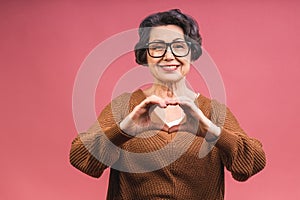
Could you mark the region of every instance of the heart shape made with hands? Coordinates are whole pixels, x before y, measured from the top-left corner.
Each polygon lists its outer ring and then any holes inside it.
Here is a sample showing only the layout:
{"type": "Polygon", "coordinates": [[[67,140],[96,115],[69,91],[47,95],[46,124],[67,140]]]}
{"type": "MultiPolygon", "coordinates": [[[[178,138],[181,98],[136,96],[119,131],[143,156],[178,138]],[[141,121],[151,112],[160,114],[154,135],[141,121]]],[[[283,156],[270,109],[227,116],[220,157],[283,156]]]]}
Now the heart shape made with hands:
{"type": "Polygon", "coordinates": [[[161,128],[161,130],[164,130],[170,133],[180,131],[187,131],[192,133],[196,135],[198,132],[199,123],[195,120],[190,117],[192,116],[187,116],[182,108],[178,105],[174,106],[175,105],[169,105],[166,107],[162,108],[158,106],[155,107],[151,113],[150,118],[152,122],[156,124],[160,124],[161,128]]]}
{"type": "Polygon", "coordinates": [[[184,119],[185,115],[185,114],[182,108],[178,105],[170,104],[166,104],[168,105],[164,108],[162,108],[158,106],[155,107],[153,111],[168,127],[170,127],[174,125],[177,125],[184,119]]]}
{"type": "Polygon", "coordinates": [[[196,98],[194,99],[190,98],[186,96],[182,96],[173,98],[163,98],[153,95],[148,97],[144,101],[142,105],[142,109],[147,109],[150,119],[152,125],[150,126],[152,127],[169,132],[183,131],[187,131],[196,134],[198,133],[199,123],[197,116],[198,108],[195,103],[196,98]]]}
{"type": "Polygon", "coordinates": [[[199,122],[197,117],[195,114],[198,108],[195,104],[193,100],[186,97],[179,97],[172,99],[164,99],[154,95],[153,95],[146,98],[136,106],[133,109],[123,120],[120,124],[120,128],[126,133],[133,136],[137,136],[148,130],[162,130],[169,133],[173,132],[184,131],[192,133],[197,135],[197,131],[199,122]]]}

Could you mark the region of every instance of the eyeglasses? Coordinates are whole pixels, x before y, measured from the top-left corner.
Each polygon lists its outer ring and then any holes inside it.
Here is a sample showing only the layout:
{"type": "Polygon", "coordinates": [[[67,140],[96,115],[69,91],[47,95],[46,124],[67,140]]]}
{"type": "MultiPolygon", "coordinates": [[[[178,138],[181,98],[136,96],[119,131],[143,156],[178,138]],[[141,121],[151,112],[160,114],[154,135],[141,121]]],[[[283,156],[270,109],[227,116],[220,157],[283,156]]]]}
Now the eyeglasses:
{"type": "Polygon", "coordinates": [[[175,41],[170,43],[160,42],[151,42],[146,44],[147,46],[148,55],[154,58],[159,58],[164,56],[167,51],[168,47],[170,47],[172,54],[177,57],[183,57],[189,54],[191,45],[191,42],[183,41],[175,41]]]}

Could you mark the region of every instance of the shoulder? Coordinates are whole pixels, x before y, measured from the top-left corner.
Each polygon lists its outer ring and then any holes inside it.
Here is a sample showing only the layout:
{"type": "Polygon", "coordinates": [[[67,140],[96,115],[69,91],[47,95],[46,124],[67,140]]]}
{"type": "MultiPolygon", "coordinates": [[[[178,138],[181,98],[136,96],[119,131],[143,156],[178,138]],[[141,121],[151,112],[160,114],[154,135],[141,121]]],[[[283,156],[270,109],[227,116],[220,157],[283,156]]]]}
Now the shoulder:
{"type": "Polygon", "coordinates": [[[104,113],[106,109],[107,110],[111,112],[115,115],[119,115],[124,116],[128,114],[133,108],[146,98],[142,91],[140,89],[133,92],[125,92],[112,99],[110,103],[106,107],[104,110],[104,113]]]}
{"type": "Polygon", "coordinates": [[[203,95],[199,95],[195,102],[202,111],[202,109],[205,110],[217,109],[221,109],[225,107],[226,107],[226,105],[215,99],[212,99],[207,97],[203,95]]]}
{"type": "Polygon", "coordinates": [[[146,98],[142,90],[138,89],[133,92],[127,92],[123,93],[116,97],[111,101],[112,104],[119,105],[123,105],[137,104],[139,103],[146,98]]]}

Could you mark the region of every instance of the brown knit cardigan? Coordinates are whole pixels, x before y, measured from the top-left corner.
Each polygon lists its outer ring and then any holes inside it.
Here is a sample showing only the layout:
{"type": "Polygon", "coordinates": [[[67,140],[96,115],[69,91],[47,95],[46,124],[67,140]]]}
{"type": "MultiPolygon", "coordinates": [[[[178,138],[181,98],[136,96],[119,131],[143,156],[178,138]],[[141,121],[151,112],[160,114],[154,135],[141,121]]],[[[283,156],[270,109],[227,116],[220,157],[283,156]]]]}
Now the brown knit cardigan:
{"type": "MultiPolygon", "coordinates": [[[[197,105],[208,118],[221,128],[221,134],[218,140],[211,143],[194,133],[181,130],[170,134],[166,128],[159,130],[149,130],[137,137],[132,137],[121,131],[118,125],[127,114],[146,97],[140,89],[131,94],[126,93],[113,100],[101,113],[97,121],[89,130],[80,134],[73,140],[70,153],[70,161],[72,165],[81,171],[93,177],[100,177],[107,167],[111,167],[107,200],[142,200],[173,199],[196,200],[218,200],[224,199],[224,165],[231,173],[233,178],[239,181],[244,181],[264,168],[266,162],[262,144],[257,140],[246,135],[229,109],[222,105],[201,95],[194,101],[197,105]],[[225,108],[225,115],[222,114],[225,108]]],[[[189,123],[188,118],[182,123],[189,123]]],[[[158,122],[158,118],[152,117],[158,122]]]]}

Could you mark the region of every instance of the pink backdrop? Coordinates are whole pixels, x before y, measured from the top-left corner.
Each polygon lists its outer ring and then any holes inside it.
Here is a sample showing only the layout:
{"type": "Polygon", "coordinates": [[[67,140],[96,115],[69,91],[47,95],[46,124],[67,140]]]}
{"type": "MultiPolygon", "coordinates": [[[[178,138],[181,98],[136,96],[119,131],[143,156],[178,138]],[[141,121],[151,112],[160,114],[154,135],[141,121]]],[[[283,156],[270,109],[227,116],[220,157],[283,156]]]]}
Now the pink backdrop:
{"type": "MultiPolygon", "coordinates": [[[[276,200],[300,198],[300,162],[298,152],[300,135],[298,131],[299,119],[300,85],[298,81],[300,71],[299,40],[300,32],[299,11],[300,1],[295,0],[283,1],[262,1],[256,0],[247,2],[238,0],[220,1],[162,1],[158,0],[148,1],[95,1],[1,1],[0,13],[1,101],[1,118],[2,136],[0,142],[1,171],[0,176],[0,200],[64,200],[68,199],[77,200],[87,199],[92,200],[106,199],[108,172],[99,179],[90,178],[78,171],[69,164],[68,157],[71,141],[77,135],[72,112],[72,91],[76,75],[81,64],[85,58],[94,47],[112,35],[138,26],[139,22],[148,14],[176,7],[196,18],[200,25],[205,47],[219,68],[226,88],[227,104],[235,114],[248,134],[261,140],[267,155],[267,166],[262,172],[244,183],[236,182],[226,173],[226,199],[235,200],[258,200],[269,199],[276,200]]],[[[124,66],[135,66],[134,57],[127,59],[121,59],[106,73],[124,73],[124,66]]],[[[98,113],[109,100],[109,93],[106,97],[97,92],[95,106],[98,113]]],[[[97,89],[108,92],[102,84],[117,80],[105,78],[97,89]]]]}

